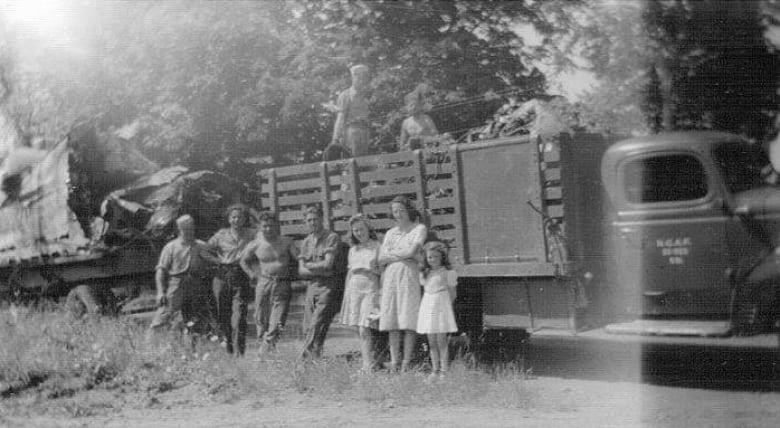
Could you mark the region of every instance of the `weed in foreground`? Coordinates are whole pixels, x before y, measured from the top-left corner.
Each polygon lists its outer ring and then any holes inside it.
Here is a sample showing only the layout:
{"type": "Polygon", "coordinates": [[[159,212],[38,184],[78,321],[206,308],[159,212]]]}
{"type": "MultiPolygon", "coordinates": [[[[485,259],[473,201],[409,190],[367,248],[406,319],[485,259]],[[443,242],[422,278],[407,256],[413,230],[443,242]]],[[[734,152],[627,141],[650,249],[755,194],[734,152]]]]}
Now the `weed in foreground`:
{"type": "Polygon", "coordinates": [[[83,416],[107,411],[102,398],[80,403],[76,398],[85,391],[96,389],[113,391],[120,397],[141,396],[140,407],[159,407],[174,392],[187,390],[187,397],[178,398],[178,403],[232,402],[244,397],[276,399],[292,393],[341,401],[355,401],[380,406],[456,406],[464,404],[489,407],[532,408],[537,404],[522,367],[502,366],[490,372],[471,370],[465,361],[455,360],[446,378],[432,383],[423,382],[428,374],[423,369],[400,374],[383,371],[363,374],[359,371],[360,362],[339,356],[330,356],[316,361],[300,361],[296,342],[281,343],[277,351],[258,359],[250,349],[245,358],[235,358],[210,341],[197,341],[193,344],[176,334],[162,334],[150,341],[145,340],[145,327],[113,318],[98,318],[75,321],[59,311],[43,310],[16,314],[12,323],[7,312],[0,312],[0,370],[0,393],[4,397],[19,397],[24,391],[32,391],[39,399],[40,410],[48,412],[51,405],[47,400],[58,399],[62,413],[71,416],[83,416]]]}

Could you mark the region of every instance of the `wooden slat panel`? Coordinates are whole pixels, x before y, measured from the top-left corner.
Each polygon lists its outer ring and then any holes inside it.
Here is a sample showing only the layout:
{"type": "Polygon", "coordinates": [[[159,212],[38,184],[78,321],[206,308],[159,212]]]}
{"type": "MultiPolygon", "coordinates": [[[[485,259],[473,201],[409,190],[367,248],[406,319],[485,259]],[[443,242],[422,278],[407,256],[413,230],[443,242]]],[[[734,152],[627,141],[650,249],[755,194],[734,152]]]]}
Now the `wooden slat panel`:
{"type": "Polygon", "coordinates": [[[406,194],[416,194],[417,190],[417,186],[413,183],[408,184],[390,185],[372,187],[368,187],[361,190],[362,200],[387,196],[406,194]]]}
{"type": "Polygon", "coordinates": [[[284,196],[278,197],[278,203],[280,207],[284,207],[294,205],[310,204],[320,202],[321,192],[312,193],[303,195],[284,196]]]}

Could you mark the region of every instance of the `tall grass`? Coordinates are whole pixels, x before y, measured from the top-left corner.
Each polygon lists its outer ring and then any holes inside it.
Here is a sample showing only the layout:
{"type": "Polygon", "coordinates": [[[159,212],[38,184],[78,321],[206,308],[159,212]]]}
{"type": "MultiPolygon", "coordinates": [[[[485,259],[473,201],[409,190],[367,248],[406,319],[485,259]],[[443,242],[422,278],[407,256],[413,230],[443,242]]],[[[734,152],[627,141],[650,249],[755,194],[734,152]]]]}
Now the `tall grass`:
{"type": "Polygon", "coordinates": [[[298,342],[282,342],[276,352],[259,358],[249,349],[245,358],[233,358],[212,342],[201,341],[192,346],[191,342],[173,333],[160,335],[150,342],[145,339],[145,328],[132,322],[109,318],[74,320],[61,311],[23,309],[13,312],[7,309],[0,312],[0,400],[33,394],[43,398],[72,397],[85,391],[102,389],[130,393],[139,393],[149,398],[147,405],[154,405],[157,396],[185,387],[197,393],[189,399],[225,402],[246,398],[261,398],[293,393],[315,396],[325,399],[360,401],[376,405],[413,406],[442,405],[470,405],[530,408],[538,404],[521,370],[508,369],[498,375],[470,370],[460,361],[455,361],[447,378],[431,384],[423,382],[426,373],[420,371],[401,374],[382,372],[363,374],[359,373],[359,362],[336,356],[305,362],[298,359],[298,342]]]}

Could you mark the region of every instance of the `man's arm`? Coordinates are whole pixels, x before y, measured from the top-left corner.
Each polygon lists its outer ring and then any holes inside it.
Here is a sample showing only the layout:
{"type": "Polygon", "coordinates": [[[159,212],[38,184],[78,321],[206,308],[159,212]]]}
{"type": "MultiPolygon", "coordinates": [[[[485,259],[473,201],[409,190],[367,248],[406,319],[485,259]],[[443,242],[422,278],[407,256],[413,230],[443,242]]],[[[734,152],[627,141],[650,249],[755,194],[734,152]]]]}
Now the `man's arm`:
{"type": "Polygon", "coordinates": [[[326,253],[322,261],[316,262],[310,262],[305,265],[308,271],[314,274],[328,274],[333,266],[334,256],[333,251],[326,253]]]}
{"type": "Polygon", "coordinates": [[[167,287],[165,287],[166,279],[166,273],[164,269],[158,268],[155,274],[155,279],[157,294],[156,298],[158,305],[162,305],[166,303],[166,297],[165,292],[167,287]]]}
{"type": "Polygon", "coordinates": [[[337,103],[338,111],[334,125],[334,127],[332,139],[332,143],[337,143],[343,140],[346,122],[346,94],[346,90],[338,96],[337,103]]]}
{"type": "Polygon", "coordinates": [[[310,262],[305,264],[305,268],[315,274],[329,274],[333,266],[334,257],[335,251],[338,251],[339,237],[335,233],[331,233],[326,237],[325,248],[325,254],[323,260],[316,262],[310,262]]]}

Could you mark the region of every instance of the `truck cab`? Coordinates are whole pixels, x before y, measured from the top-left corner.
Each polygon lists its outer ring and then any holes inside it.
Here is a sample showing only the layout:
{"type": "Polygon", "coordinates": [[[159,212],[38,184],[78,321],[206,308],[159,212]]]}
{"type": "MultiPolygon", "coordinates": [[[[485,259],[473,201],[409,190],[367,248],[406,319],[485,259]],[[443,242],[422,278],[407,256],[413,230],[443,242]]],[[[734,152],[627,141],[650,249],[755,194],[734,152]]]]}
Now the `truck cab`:
{"type": "Polygon", "coordinates": [[[614,209],[611,225],[615,265],[614,301],[617,310],[632,318],[632,322],[607,325],[607,332],[618,333],[723,336],[739,333],[772,329],[778,318],[777,303],[780,269],[775,252],[780,213],[780,187],[763,184],[760,171],[768,162],[761,148],[731,134],[715,132],[678,132],[628,139],[612,145],[602,157],[602,181],[614,209]]]}

